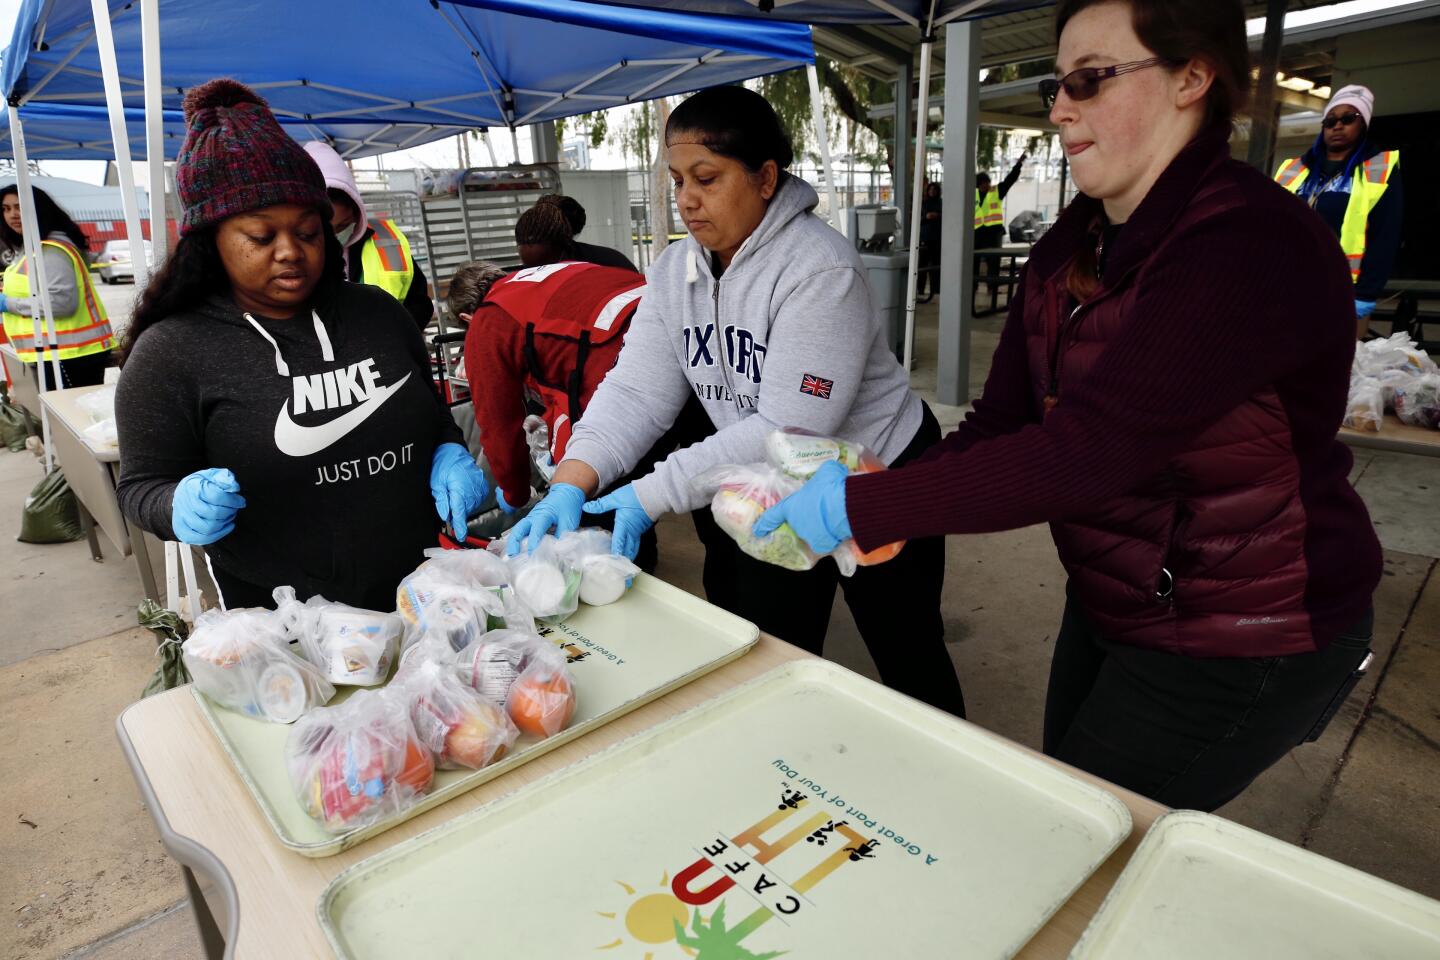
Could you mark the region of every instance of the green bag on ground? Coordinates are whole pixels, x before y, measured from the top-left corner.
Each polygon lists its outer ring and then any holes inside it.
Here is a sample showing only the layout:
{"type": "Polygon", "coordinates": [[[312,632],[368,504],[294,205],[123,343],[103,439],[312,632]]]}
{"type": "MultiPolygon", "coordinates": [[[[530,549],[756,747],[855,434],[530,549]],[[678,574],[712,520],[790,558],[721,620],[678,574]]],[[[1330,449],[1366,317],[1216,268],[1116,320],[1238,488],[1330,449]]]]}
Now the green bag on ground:
{"type": "Polygon", "coordinates": [[[0,444],[15,452],[23,451],[27,437],[38,432],[38,426],[31,415],[23,409],[9,402],[8,393],[8,385],[0,380],[0,444]]]}
{"type": "Polygon", "coordinates": [[[163,607],[153,600],[147,598],[138,607],[138,623],[153,632],[157,639],[157,652],[160,662],[141,695],[141,699],[192,682],[182,657],[182,646],[188,635],[188,626],[178,614],[163,607]]]}
{"type": "Polygon", "coordinates": [[[18,540],[25,543],[46,544],[72,542],[82,539],[85,535],[81,528],[78,502],[60,467],[54,467],[31,491],[24,504],[18,540]]]}

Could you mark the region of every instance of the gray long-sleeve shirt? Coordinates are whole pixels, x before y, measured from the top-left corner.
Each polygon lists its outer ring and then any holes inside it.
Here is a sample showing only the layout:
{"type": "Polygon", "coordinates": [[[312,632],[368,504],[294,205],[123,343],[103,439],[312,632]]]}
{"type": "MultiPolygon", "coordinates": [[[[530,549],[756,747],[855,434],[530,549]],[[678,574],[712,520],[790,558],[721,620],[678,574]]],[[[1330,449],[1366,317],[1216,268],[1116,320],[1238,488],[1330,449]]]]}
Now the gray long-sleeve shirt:
{"type": "MultiPolygon", "coordinates": [[[[80,294],[76,281],[73,262],[67,253],[53,246],[42,245],[43,267],[53,315],[57,318],[71,316],[78,307],[80,294]]],[[[24,316],[33,316],[30,300],[13,297],[7,298],[6,308],[9,312],[24,316]]],[[[45,238],[70,243],[69,237],[62,232],[53,232],[45,238]]]]}

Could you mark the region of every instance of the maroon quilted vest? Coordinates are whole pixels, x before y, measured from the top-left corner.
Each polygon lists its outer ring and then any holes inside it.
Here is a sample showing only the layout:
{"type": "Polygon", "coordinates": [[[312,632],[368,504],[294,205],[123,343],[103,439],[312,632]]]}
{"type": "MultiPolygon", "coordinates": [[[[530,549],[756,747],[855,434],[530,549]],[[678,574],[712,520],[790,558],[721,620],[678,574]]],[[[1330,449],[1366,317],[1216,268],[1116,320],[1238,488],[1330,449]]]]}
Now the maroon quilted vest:
{"type": "MultiPolygon", "coordinates": [[[[1307,515],[1300,496],[1302,470],[1285,405],[1275,386],[1268,384],[1220,417],[1163,468],[1130,491],[1050,527],[1074,595],[1105,637],[1115,642],[1197,656],[1269,656],[1315,650],[1307,553],[1307,515]]],[[[1048,393],[1063,405],[1066,386],[1083,380],[1114,337],[1130,324],[1145,321],[1130,309],[1147,279],[1146,264],[1168,244],[1186,243],[1187,230],[1227,202],[1228,151],[1222,143],[1206,152],[1193,146],[1180,159],[1189,164],[1187,194],[1165,206],[1146,201],[1121,231],[1115,254],[1129,240],[1125,256],[1109,258],[1100,292],[1079,307],[1065,286],[1069,267],[1101,206],[1082,196],[1036,249],[1023,283],[1024,325],[1036,410],[1043,410],[1048,393]]],[[[1374,540],[1361,506],[1359,516],[1365,535],[1374,540]]],[[[1214,250],[1195,250],[1195,257],[1214,256],[1214,250]]],[[[1346,487],[1331,498],[1354,496],[1346,487]]]]}

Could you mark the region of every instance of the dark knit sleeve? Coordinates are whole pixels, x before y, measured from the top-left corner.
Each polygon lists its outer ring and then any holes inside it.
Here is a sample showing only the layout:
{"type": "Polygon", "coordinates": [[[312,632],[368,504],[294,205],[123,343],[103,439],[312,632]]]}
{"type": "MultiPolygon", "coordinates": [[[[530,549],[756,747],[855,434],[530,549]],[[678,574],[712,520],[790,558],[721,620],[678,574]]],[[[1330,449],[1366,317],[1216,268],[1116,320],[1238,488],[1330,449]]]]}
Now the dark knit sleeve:
{"type": "Polygon", "coordinates": [[[1023,327],[1025,281],[1022,277],[995,352],[982,394],[956,429],[924,453],[917,462],[924,462],[964,451],[977,442],[1017,431],[1028,423],[1039,422],[1035,408],[1023,327]]]}
{"type": "Polygon", "coordinates": [[[205,460],[203,425],[200,421],[200,402],[193,377],[188,375],[189,357],[182,338],[175,337],[173,327],[186,321],[177,319],[162,322],[143,333],[126,363],[116,390],[116,418],[121,459],[117,495],[122,512],[141,527],[166,541],[175,539],[171,523],[173,496],[179,481],[191,473],[214,465],[205,460]]]}
{"type": "Polygon", "coordinates": [[[1238,206],[1210,218],[1165,245],[1136,278],[1132,321],[1114,338],[1084,378],[1067,384],[1056,407],[1044,420],[929,461],[847,480],[847,511],[857,544],[867,550],[892,541],[941,534],[993,532],[1079,515],[1147,480],[1217,419],[1261,388],[1299,369],[1320,349],[1342,349],[1353,335],[1353,315],[1342,257],[1332,238],[1287,209],[1276,232],[1256,228],[1256,216],[1279,219],[1274,212],[1251,213],[1238,206]]]}

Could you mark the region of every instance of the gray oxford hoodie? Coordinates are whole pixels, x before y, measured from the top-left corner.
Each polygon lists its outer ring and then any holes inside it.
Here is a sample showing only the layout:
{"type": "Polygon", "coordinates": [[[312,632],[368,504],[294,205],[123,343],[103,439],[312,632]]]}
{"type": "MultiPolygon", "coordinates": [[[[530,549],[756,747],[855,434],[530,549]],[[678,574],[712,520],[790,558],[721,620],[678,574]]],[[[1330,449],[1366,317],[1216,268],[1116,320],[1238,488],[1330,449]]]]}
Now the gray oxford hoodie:
{"type": "Polygon", "coordinates": [[[597,471],[603,488],[630,470],[671,424],[691,393],[697,396],[718,431],[703,441],[678,451],[633,485],[641,504],[652,517],[695,509],[710,498],[691,482],[713,466],[763,461],[765,434],[778,427],[794,426],[864,444],[887,464],[897,458],[919,430],[923,407],[886,343],[861,261],[849,241],[812,213],[819,197],[810,185],[792,176],[779,188],[758,228],[743,244],[720,279],[714,276],[709,255],[691,236],[668,247],[647,271],[647,286],[615,366],[595,392],[568,444],[566,458],[584,461],[597,471]]]}

